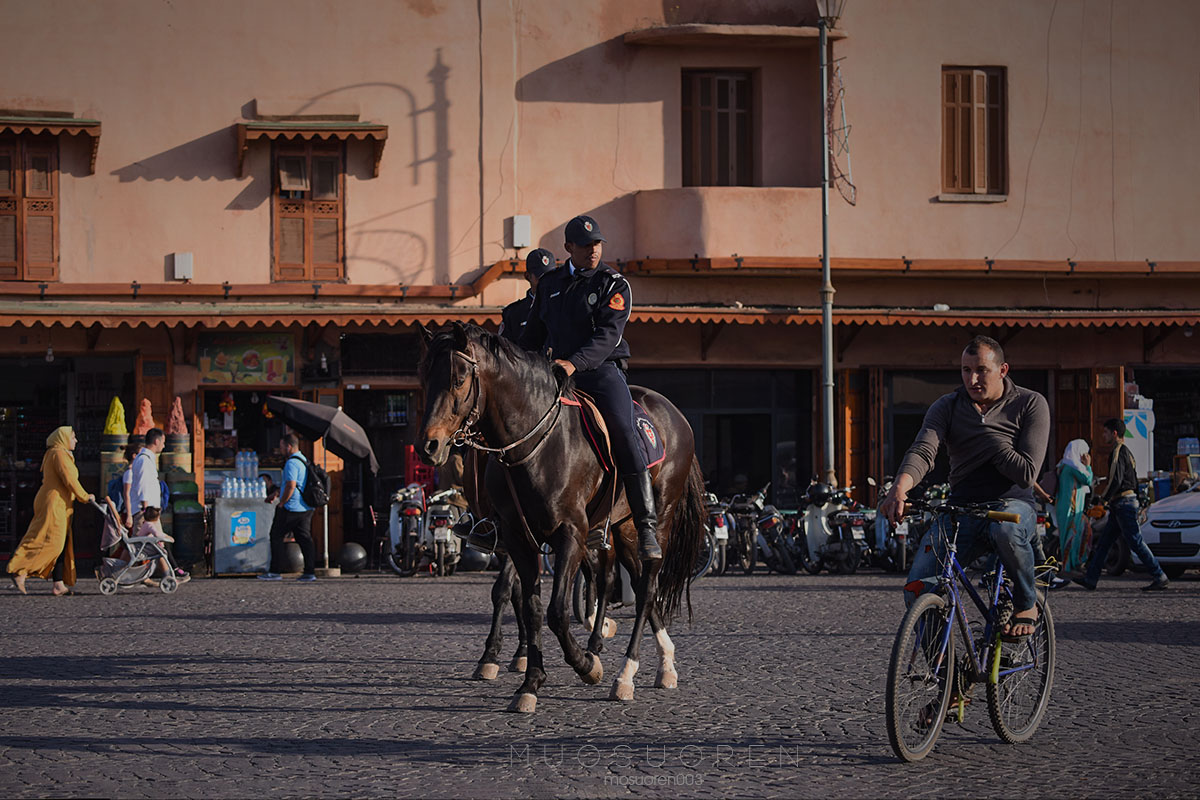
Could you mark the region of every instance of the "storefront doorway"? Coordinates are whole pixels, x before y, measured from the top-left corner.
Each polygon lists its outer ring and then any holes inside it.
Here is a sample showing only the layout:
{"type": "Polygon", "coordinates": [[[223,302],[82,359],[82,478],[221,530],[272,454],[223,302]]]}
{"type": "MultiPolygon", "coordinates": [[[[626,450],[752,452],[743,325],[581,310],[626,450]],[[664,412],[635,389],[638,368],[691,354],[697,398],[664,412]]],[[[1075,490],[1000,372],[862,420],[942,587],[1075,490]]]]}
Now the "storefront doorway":
{"type": "Polygon", "coordinates": [[[798,370],[633,369],[629,374],[630,383],[650,387],[672,400],[686,416],[696,436],[697,453],[708,489],[724,498],[736,492],[756,491],[769,481],[772,485],[769,500],[782,508],[796,508],[799,493],[805,489],[812,474],[811,430],[812,422],[812,373],[798,370]]]}

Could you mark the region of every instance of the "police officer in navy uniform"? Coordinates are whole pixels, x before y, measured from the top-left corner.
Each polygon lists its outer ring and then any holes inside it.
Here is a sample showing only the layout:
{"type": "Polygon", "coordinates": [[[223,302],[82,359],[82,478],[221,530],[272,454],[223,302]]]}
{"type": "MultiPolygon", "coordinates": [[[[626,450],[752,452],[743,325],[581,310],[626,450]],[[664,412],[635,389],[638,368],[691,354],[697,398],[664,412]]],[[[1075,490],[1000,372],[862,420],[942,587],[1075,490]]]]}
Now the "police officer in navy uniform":
{"type": "Polygon", "coordinates": [[[574,375],[576,386],[593,397],[610,432],[614,459],[624,485],[639,538],[639,557],[645,561],[663,558],[657,539],[657,517],[651,478],[634,429],[632,399],[625,376],[630,350],[622,335],[629,316],[632,302],[630,285],[622,275],[601,261],[604,238],[593,218],[579,215],[566,224],[565,247],[571,258],[560,268],[543,276],[535,293],[533,307],[519,343],[528,350],[544,350],[570,375],[574,375]]]}
{"type": "Polygon", "coordinates": [[[502,320],[499,330],[499,334],[515,343],[519,343],[532,307],[534,298],[540,278],[557,267],[555,256],[551,251],[542,248],[531,251],[526,258],[526,266],[525,277],[529,284],[530,288],[524,297],[506,306],[502,311],[502,320]]]}

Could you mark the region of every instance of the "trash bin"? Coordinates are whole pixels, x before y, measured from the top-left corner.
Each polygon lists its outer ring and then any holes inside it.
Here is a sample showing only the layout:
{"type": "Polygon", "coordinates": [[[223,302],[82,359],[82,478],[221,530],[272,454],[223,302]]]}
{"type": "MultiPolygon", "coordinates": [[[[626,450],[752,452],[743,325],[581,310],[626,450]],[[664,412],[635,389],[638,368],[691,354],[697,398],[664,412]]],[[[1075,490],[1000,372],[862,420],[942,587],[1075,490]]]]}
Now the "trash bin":
{"type": "Polygon", "coordinates": [[[1162,499],[1171,495],[1172,487],[1172,481],[1170,476],[1164,477],[1157,477],[1153,479],[1154,500],[1157,501],[1162,499]]]}
{"type": "Polygon", "coordinates": [[[174,511],[174,534],[175,541],[173,548],[178,565],[189,573],[194,565],[204,563],[205,525],[203,508],[195,503],[191,503],[195,508],[177,506],[174,511]]]}

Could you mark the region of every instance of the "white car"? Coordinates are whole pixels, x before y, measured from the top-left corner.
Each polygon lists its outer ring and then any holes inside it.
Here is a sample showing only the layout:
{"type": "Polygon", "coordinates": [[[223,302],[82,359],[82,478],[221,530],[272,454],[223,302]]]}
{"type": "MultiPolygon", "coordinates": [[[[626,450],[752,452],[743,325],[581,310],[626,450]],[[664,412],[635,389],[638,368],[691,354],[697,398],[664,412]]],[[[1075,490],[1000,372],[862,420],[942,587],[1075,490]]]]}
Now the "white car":
{"type": "Polygon", "coordinates": [[[1178,578],[1187,569],[1200,568],[1200,483],[1183,492],[1165,498],[1150,505],[1146,512],[1146,520],[1140,527],[1141,535],[1170,579],[1178,578]]]}

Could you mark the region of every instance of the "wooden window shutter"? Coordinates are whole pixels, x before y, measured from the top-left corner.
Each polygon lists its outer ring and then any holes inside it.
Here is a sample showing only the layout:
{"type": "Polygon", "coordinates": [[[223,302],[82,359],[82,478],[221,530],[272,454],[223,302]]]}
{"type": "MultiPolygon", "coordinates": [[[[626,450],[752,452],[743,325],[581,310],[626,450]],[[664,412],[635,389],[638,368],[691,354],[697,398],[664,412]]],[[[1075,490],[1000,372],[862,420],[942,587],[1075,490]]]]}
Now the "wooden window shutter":
{"type": "Polygon", "coordinates": [[[276,155],[278,182],[275,200],[276,218],[275,264],[274,275],[275,280],[339,280],[344,276],[343,218],[343,173],[341,152],[330,152],[328,144],[306,145],[303,153],[290,149],[276,155]]]}
{"type": "Polygon", "coordinates": [[[1007,144],[1006,137],[1007,125],[1005,104],[1006,100],[1006,72],[1002,69],[989,71],[987,75],[987,113],[986,134],[988,143],[987,174],[987,185],[990,193],[1007,193],[1007,144]]]}
{"type": "Polygon", "coordinates": [[[987,74],[981,70],[972,70],[970,77],[972,89],[971,94],[971,139],[972,191],[977,194],[986,194],[988,190],[988,131],[987,74]]]}
{"type": "Polygon", "coordinates": [[[56,147],[32,144],[26,148],[26,181],[24,205],[24,279],[29,280],[56,280],[58,276],[57,253],[57,168],[56,147]]]}
{"type": "Polygon", "coordinates": [[[17,195],[19,174],[19,157],[15,141],[0,142],[0,279],[15,279],[20,277],[20,255],[18,247],[18,207],[19,199],[17,195]]]}
{"type": "Polygon", "coordinates": [[[973,191],[974,142],[972,137],[973,119],[972,96],[972,70],[943,69],[943,191],[950,193],[968,193],[973,191]]]}

